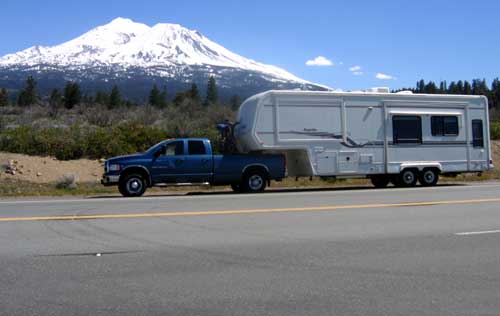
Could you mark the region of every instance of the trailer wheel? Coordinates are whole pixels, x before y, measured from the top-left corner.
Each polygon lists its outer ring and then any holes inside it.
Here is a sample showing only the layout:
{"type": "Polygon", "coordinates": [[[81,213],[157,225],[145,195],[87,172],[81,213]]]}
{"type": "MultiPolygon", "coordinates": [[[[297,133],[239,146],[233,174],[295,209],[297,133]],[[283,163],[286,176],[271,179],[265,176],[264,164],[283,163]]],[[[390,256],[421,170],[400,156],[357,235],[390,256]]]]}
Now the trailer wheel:
{"type": "Polygon", "coordinates": [[[429,169],[424,169],[419,175],[419,181],[422,186],[432,186],[436,185],[439,179],[439,172],[437,169],[431,168],[427,168],[429,169]]]}
{"type": "Polygon", "coordinates": [[[411,169],[404,169],[400,174],[398,178],[397,185],[397,186],[402,187],[413,187],[416,185],[417,181],[417,170],[411,169]]]}
{"type": "Polygon", "coordinates": [[[131,174],[121,177],[118,185],[119,191],[124,197],[140,197],[145,193],[146,189],[146,183],[144,179],[141,175],[137,174],[131,174]]]}
{"type": "Polygon", "coordinates": [[[375,188],[385,188],[389,184],[390,180],[389,176],[385,175],[377,175],[371,177],[371,181],[375,188]]]}
{"type": "Polygon", "coordinates": [[[256,193],[264,191],[266,187],[267,183],[267,178],[265,175],[265,173],[259,170],[249,170],[243,177],[243,181],[241,187],[242,191],[250,193],[256,193]]]}

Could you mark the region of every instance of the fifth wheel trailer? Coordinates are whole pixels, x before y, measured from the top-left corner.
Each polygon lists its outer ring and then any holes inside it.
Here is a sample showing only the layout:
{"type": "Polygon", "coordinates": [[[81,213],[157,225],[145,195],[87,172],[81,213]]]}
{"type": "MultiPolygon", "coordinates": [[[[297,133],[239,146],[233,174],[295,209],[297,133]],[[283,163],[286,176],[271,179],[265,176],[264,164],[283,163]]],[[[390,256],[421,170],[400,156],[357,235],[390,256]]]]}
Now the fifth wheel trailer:
{"type": "Polygon", "coordinates": [[[238,122],[234,128],[234,138],[239,152],[280,153],[286,155],[288,175],[295,177],[307,176],[338,177],[369,177],[376,187],[385,187],[390,181],[399,186],[414,186],[418,179],[422,185],[435,185],[440,174],[453,176],[462,173],[482,172],[493,168],[490,149],[488,106],[487,98],[483,96],[457,95],[432,95],[404,93],[374,92],[316,92],[294,91],[269,91],[251,97],[241,105],[238,115],[238,122]]]}

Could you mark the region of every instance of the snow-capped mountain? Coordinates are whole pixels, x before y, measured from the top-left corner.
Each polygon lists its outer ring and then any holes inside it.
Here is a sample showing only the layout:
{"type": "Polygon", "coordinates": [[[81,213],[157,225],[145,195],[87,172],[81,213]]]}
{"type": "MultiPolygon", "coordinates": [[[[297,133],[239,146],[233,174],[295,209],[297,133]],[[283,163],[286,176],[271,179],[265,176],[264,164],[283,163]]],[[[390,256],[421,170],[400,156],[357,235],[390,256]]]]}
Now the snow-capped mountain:
{"type": "Polygon", "coordinates": [[[118,18],[106,25],[97,27],[75,39],[54,47],[35,46],[22,51],[4,56],[0,58],[0,84],[11,81],[18,75],[33,74],[41,80],[63,81],[74,80],[89,88],[97,88],[101,79],[103,86],[111,82],[115,84],[139,80],[161,81],[167,78],[169,83],[176,82],[178,86],[195,82],[203,84],[210,75],[215,76],[222,89],[235,90],[233,94],[242,94],[240,90],[245,90],[244,95],[267,89],[293,88],[312,89],[324,89],[325,87],[305,81],[280,68],[251,60],[234,53],[207,38],[197,31],[187,29],[177,24],[158,24],[152,27],[123,18],[118,18]],[[90,87],[87,80],[93,80],[90,87]]]}

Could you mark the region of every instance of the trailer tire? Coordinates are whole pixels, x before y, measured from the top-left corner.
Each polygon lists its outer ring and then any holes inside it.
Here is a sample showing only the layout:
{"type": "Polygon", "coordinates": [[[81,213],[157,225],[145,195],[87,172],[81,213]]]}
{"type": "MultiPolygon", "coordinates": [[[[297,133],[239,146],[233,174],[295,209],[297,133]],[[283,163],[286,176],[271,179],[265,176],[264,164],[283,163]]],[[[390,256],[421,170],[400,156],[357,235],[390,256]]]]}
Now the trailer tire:
{"type": "Polygon", "coordinates": [[[418,178],[418,170],[414,169],[404,169],[399,175],[396,186],[401,187],[413,187],[416,185],[418,178]]]}
{"type": "Polygon", "coordinates": [[[389,184],[390,180],[389,176],[385,175],[376,175],[371,177],[371,181],[374,187],[377,188],[385,188],[389,184]]]}
{"type": "Polygon", "coordinates": [[[419,181],[422,186],[435,186],[437,183],[439,179],[439,170],[434,168],[425,168],[419,175],[419,181]]]}
{"type": "Polygon", "coordinates": [[[118,188],[120,193],[125,197],[140,197],[145,193],[147,184],[142,175],[133,173],[134,174],[125,175],[124,177],[120,177],[118,188]]]}
{"type": "Polygon", "coordinates": [[[242,183],[240,187],[243,192],[252,193],[256,193],[263,192],[267,185],[267,179],[266,174],[258,169],[248,171],[244,174],[242,183]]]}

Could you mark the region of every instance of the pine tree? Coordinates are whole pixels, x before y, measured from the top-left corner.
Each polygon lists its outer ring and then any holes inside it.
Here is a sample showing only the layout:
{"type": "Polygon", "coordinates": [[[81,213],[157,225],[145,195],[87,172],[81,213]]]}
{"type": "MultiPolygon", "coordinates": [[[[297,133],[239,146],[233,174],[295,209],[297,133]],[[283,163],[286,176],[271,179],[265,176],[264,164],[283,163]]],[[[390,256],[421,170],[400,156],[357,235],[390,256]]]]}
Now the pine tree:
{"type": "Polygon", "coordinates": [[[199,91],[197,85],[194,83],[193,83],[190,90],[189,89],[189,94],[190,98],[194,100],[195,101],[199,101],[200,99],[199,91]]]}
{"type": "Polygon", "coordinates": [[[82,98],[79,85],[75,82],[75,83],[71,82],[67,82],[65,87],[64,90],[64,105],[66,109],[71,109],[76,105],[80,103],[82,98]]]}
{"type": "Polygon", "coordinates": [[[161,95],[160,97],[160,92],[156,84],[154,84],[149,96],[149,104],[152,106],[159,106],[161,95]]]}
{"type": "Polygon", "coordinates": [[[167,105],[167,89],[166,84],[163,88],[163,91],[160,93],[159,98],[159,102],[158,106],[161,108],[165,108],[167,105]]]}
{"type": "Polygon", "coordinates": [[[26,85],[24,89],[20,92],[18,99],[18,105],[21,106],[27,106],[35,104],[38,101],[37,88],[36,89],[37,84],[36,80],[31,76],[29,76],[26,81],[26,85]]]}
{"type": "Polygon", "coordinates": [[[123,100],[121,96],[120,92],[117,86],[115,85],[114,85],[111,92],[109,99],[108,107],[111,108],[115,108],[120,106],[123,104],[123,100]]]}
{"type": "Polygon", "coordinates": [[[212,76],[211,75],[208,82],[206,98],[204,105],[207,106],[212,104],[216,104],[218,101],[218,95],[216,83],[215,78],[212,76]]]}
{"type": "Polygon", "coordinates": [[[9,98],[7,89],[3,88],[0,91],[0,106],[5,106],[9,105],[9,98]]]}
{"type": "Polygon", "coordinates": [[[239,108],[242,102],[241,98],[237,95],[233,95],[230,100],[230,105],[232,110],[235,111],[239,108]]]}
{"type": "Polygon", "coordinates": [[[464,81],[463,90],[463,94],[468,95],[472,94],[472,87],[470,83],[466,80],[464,81]]]}
{"type": "Polygon", "coordinates": [[[425,82],[422,78],[418,83],[417,81],[417,87],[416,92],[419,93],[424,93],[425,91],[425,82]]]}
{"type": "Polygon", "coordinates": [[[62,103],[62,96],[59,90],[57,89],[53,89],[50,95],[49,100],[49,104],[51,107],[58,108],[62,103]]]}
{"type": "Polygon", "coordinates": [[[445,81],[441,81],[440,84],[439,93],[444,94],[448,93],[447,92],[447,82],[445,81]]]}
{"type": "Polygon", "coordinates": [[[105,92],[98,90],[95,96],[95,102],[101,105],[107,105],[109,102],[109,97],[105,92]]]}

